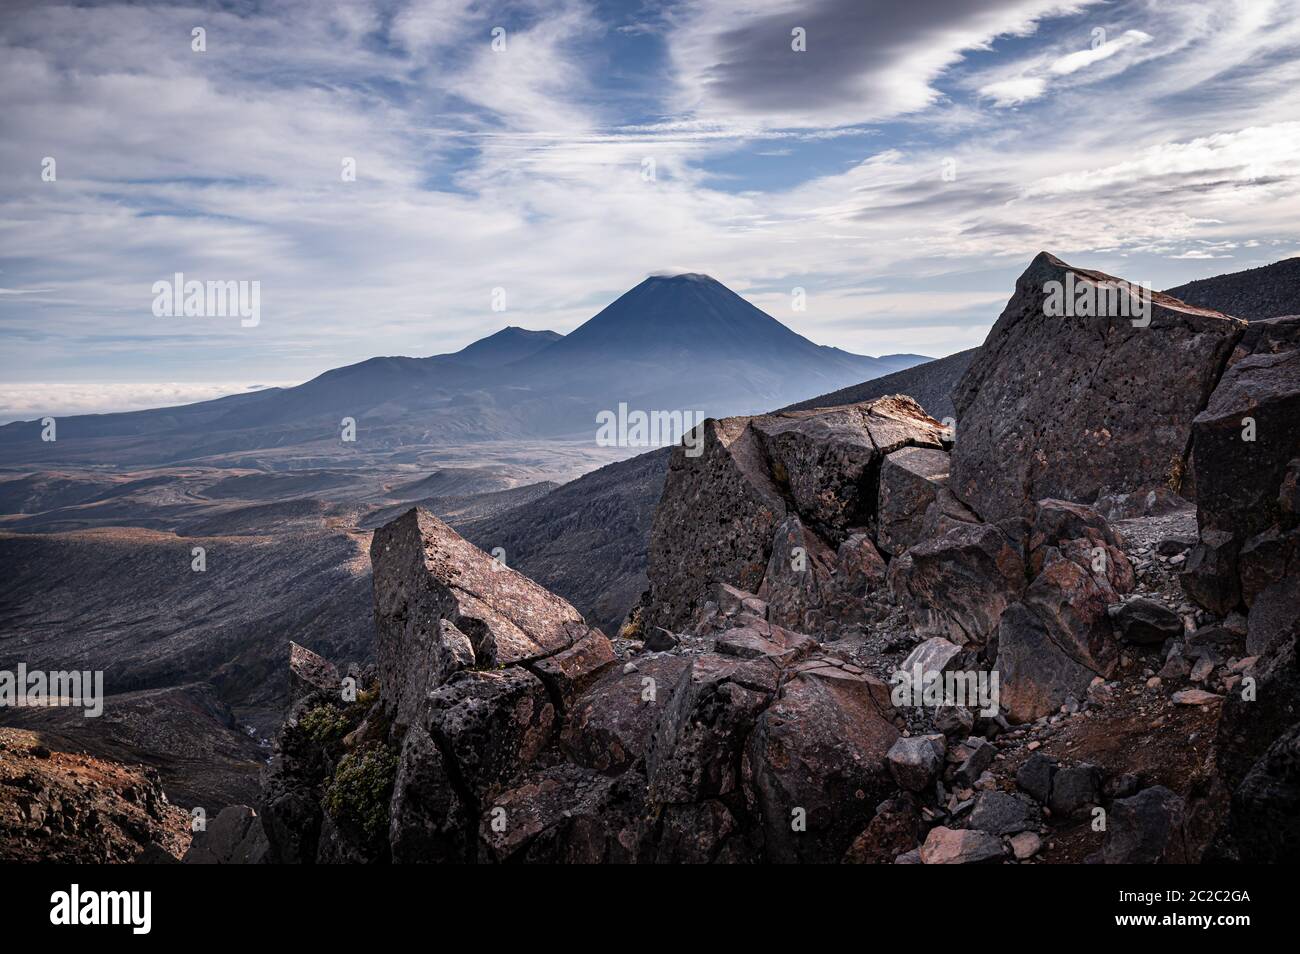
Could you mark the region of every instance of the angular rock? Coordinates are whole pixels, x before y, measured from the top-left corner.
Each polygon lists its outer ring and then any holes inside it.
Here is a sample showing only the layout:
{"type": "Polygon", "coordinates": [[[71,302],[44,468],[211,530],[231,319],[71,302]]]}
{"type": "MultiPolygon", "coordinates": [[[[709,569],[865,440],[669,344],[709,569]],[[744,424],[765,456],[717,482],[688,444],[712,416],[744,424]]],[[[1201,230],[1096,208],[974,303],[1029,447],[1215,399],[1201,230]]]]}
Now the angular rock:
{"type": "Polygon", "coordinates": [[[1179,577],[1184,592],[1196,603],[1216,615],[1227,615],[1241,603],[1241,595],[1238,567],[1239,541],[1229,531],[1202,529],[1200,542],[1190,551],[1179,577]]]}
{"type": "Polygon", "coordinates": [[[776,527],[792,512],[832,549],[839,546],[854,528],[868,527],[875,519],[876,488],[882,456],[908,444],[940,446],[941,426],[908,397],[889,397],[858,405],[706,421],[702,426],[703,450],[697,457],[687,457],[684,447],[675,449],[651,534],[648,559],[650,594],[645,614],[647,622],[679,630],[693,620],[708,598],[709,588],[721,582],[756,593],[766,572],[776,527]]]}
{"type": "Polygon", "coordinates": [[[442,753],[427,732],[418,724],[407,729],[400,754],[389,811],[389,843],[393,863],[449,863],[466,861],[474,847],[469,835],[471,807],[457,790],[442,753]]]}
{"type": "Polygon", "coordinates": [[[873,676],[827,659],[814,658],[796,665],[771,706],[758,718],[747,751],[755,796],[762,819],[767,860],[780,863],[838,861],[871,818],[876,805],[895,787],[885,758],[898,737],[887,685],[873,676]],[[802,812],[807,830],[793,830],[794,812],[802,812]]]}
{"type": "Polygon", "coordinates": [[[978,797],[969,820],[970,827],[996,835],[1011,835],[1025,830],[1034,824],[1034,810],[1031,804],[1023,797],[999,791],[982,792],[978,797]]]}
{"type": "Polygon", "coordinates": [[[997,638],[998,653],[995,666],[1000,676],[1000,703],[1012,723],[1025,723],[1053,713],[1068,699],[1083,699],[1096,672],[1069,655],[1054,639],[1048,627],[1038,615],[1022,604],[1016,602],[1002,616],[997,638]]]}
{"type": "Polygon", "coordinates": [[[908,791],[919,793],[929,788],[942,768],[946,744],[942,735],[899,737],[888,751],[887,758],[890,772],[900,787],[908,791]]]}
{"type": "Polygon", "coordinates": [[[775,694],[781,669],[769,658],[745,660],[715,653],[693,657],[673,688],[647,745],[645,755],[651,804],[696,803],[711,798],[730,796],[741,791],[740,766],[744,745],[757,719],[775,694]]]}
{"type": "Polygon", "coordinates": [[[184,864],[261,864],[267,861],[268,847],[259,816],[251,807],[230,805],[224,808],[208,822],[205,830],[196,833],[183,859],[184,864]]]}
{"type": "Polygon", "coordinates": [[[417,507],[375,531],[371,544],[381,699],[399,726],[413,724],[426,695],[456,672],[471,666],[488,668],[532,661],[568,648],[591,632],[573,606],[470,544],[434,516],[417,507]]]}
{"type": "Polygon", "coordinates": [[[812,638],[786,629],[780,626],[758,621],[754,621],[748,625],[735,627],[718,635],[715,640],[715,652],[745,659],[768,657],[783,665],[808,657],[817,649],[818,643],[812,638]]]}
{"type": "Polygon", "coordinates": [[[1300,447],[1300,348],[1278,353],[1254,353],[1235,363],[1225,372],[1203,412],[1196,417],[1193,428],[1198,517],[1202,531],[1209,529],[1231,532],[1241,541],[1270,527],[1283,516],[1278,495],[1290,463],[1300,447]],[[1246,432],[1253,422],[1254,435],[1246,432]]]}
{"type": "Polygon", "coordinates": [[[1048,756],[1037,752],[1030,755],[1017,771],[1015,776],[1018,787],[1040,803],[1047,804],[1050,798],[1052,781],[1058,769],[1057,763],[1048,756]]]}
{"type": "Polygon", "coordinates": [[[900,666],[900,672],[911,678],[918,668],[922,674],[946,672],[960,661],[962,651],[960,647],[941,637],[934,637],[919,644],[911,651],[900,666]]]}
{"type": "Polygon", "coordinates": [[[1292,576],[1270,585],[1259,594],[1249,612],[1246,648],[1249,655],[1261,655],[1293,636],[1300,635],[1300,576],[1292,576]]]}
{"type": "Polygon", "coordinates": [[[1011,848],[1015,858],[1022,861],[1031,858],[1041,849],[1042,843],[1041,837],[1037,833],[1027,831],[1014,835],[1010,840],[1011,848]]]}
{"type": "Polygon", "coordinates": [[[509,789],[496,795],[483,809],[479,823],[479,861],[497,863],[594,864],[635,862],[641,811],[641,784],[624,784],[625,779],[615,779],[568,765],[557,765],[526,776],[509,789]]]}
{"type": "Polygon", "coordinates": [[[1163,644],[1167,639],[1180,637],[1184,630],[1181,616],[1165,605],[1149,598],[1140,597],[1119,605],[1114,620],[1127,642],[1146,646],[1163,644]]]}
{"type": "Polygon", "coordinates": [[[1163,786],[1152,786],[1129,798],[1114,800],[1108,813],[1106,833],[1101,852],[1105,864],[1151,864],[1164,863],[1183,864],[1196,859],[1189,858],[1184,828],[1185,812],[1183,799],[1163,786]]]}
{"type": "Polygon", "coordinates": [[[982,774],[992,763],[996,754],[996,748],[984,739],[972,736],[949,752],[949,759],[957,764],[952,778],[959,784],[969,787],[973,786],[982,774]]]}
{"type": "Polygon", "coordinates": [[[780,413],[754,418],[754,426],[768,454],[777,484],[787,488],[798,511],[813,530],[837,545],[852,527],[866,526],[874,517],[877,504],[875,492],[883,456],[910,444],[942,447],[942,425],[930,418],[916,402],[905,396],[891,396],[863,404],[818,410],[780,413]]]}
{"type": "Polygon", "coordinates": [[[853,841],[842,860],[845,864],[891,864],[900,855],[916,849],[919,836],[919,818],[915,804],[910,798],[903,796],[886,800],[877,807],[875,814],[865,830],[853,841]]]}
{"type": "Polygon", "coordinates": [[[428,696],[422,725],[451,764],[447,766],[462,787],[475,799],[480,801],[532,765],[553,740],[558,716],[550,696],[540,679],[520,666],[497,671],[461,671],[428,696]]]}
{"type": "Polygon", "coordinates": [[[1154,293],[1146,326],[1138,327],[1118,308],[1122,281],[1102,273],[1072,267],[1045,252],[1038,255],[1017,281],[1015,292],[953,394],[960,426],[953,451],[950,487],[985,520],[995,521],[1024,513],[1031,502],[1048,497],[1088,503],[1106,494],[1146,491],[1163,485],[1179,490],[1193,419],[1204,404],[1246,323],[1154,293]],[[1106,302],[1099,316],[1079,316],[1080,308],[1053,309],[1051,282],[1106,302]]]}
{"type": "Polygon", "coordinates": [[[889,589],[906,609],[915,632],[923,638],[943,637],[960,646],[982,646],[995,633],[1004,609],[1018,598],[1025,586],[1024,566],[1020,554],[1000,529],[988,524],[962,524],[937,539],[923,541],[895,559],[889,569],[889,589]]]}
{"type": "Polygon", "coordinates": [[[600,630],[589,629],[586,634],[580,637],[568,648],[532,663],[530,667],[560,703],[563,710],[569,711],[575,698],[594,682],[602,672],[617,660],[609,640],[600,630]]]}
{"type": "Polygon", "coordinates": [[[579,765],[610,775],[620,774],[644,756],[649,738],[665,705],[690,661],[685,656],[665,654],[640,658],[634,671],[626,672],[617,667],[606,671],[577,700],[571,709],[561,736],[561,746],[571,759],[579,765]]]}
{"type": "Polygon", "coordinates": [[[1180,705],[1203,705],[1221,703],[1224,697],[1201,689],[1187,689],[1173,693],[1171,698],[1174,703],[1180,705]]]}
{"type": "Polygon", "coordinates": [[[995,861],[1004,857],[1006,852],[1002,840],[998,837],[979,830],[956,830],[943,826],[937,826],[931,830],[920,850],[920,859],[923,864],[975,864],[995,861]]]}
{"type": "Polygon", "coordinates": [[[1059,768],[1053,776],[1051,793],[1048,803],[1054,816],[1061,818],[1067,818],[1087,807],[1100,804],[1100,774],[1096,766],[1084,763],[1078,765],[1059,768]]]}
{"type": "Polygon", "coordinates": [[[900,554],[923,538],[926,513],[947,481],[950,457],[944,450],[922,447],[906,447],[887,456],[881,466],[879,491],[877,540],[881,549],[890,554],[900,554]]]}
{"type": "Polygon", "coordinates": [[[337,668],[322,657],[295,642],[290,641],[289,690],[289,704],[290,708],[301,699],[317,691],[337,693],[341,691],[341,680],[337,668]]]}
{"type": "Polygon", "coordinates": [[[1300,721],[1276,739],[1261,758],[1251,768],[1232,795],[1228,824],[1239,859],[1255,863],[1293,863],[1300,858],[1300,815],[1295,810],[1300,801],[1300,721]]]}

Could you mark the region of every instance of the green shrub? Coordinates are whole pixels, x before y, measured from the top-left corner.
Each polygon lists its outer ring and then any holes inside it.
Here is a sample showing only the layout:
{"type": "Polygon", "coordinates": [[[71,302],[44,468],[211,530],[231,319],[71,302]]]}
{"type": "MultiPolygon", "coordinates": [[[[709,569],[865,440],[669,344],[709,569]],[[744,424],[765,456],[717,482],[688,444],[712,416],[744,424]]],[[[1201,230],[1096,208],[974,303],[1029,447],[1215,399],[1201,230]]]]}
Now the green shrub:
{"type": "Polygon", "coordinates": [[[326,792],[325,801],[327,810],[336,821],[349,824],[360,830],[370,842],[377,842],[385,835],[388,825],[389,805],[399,759],[384,745],[370,744],[341,758],[326,792]]]}
{"type": "Polygon", "coordinates": [[[341,738],[352,728],[351,722],[345,713],[331,705],[325,704],[313,708],[303,715],[298,724],[300,729],[314,744],[324,747],[341,738]]]}

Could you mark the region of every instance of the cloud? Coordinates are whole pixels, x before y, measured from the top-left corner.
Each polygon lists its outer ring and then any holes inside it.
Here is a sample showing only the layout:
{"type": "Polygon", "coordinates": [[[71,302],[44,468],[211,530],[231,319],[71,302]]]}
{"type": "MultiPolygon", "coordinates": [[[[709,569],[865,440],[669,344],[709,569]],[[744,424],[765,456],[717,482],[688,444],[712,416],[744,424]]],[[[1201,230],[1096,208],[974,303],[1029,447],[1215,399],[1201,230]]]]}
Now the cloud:
{"type": "MultiPolygon", "coordinates": [[[[1232,266],[1257,265],[1299,245],[1296,180],[1300,78],[1300,4],[964,2],[852,5],[842,1],[682,3],[657,11],[650,30],[619,31],[639,19],[590,3],[313,4],[289,1],[254,9],[122,4],[34,5],[7,12],[0,34],[0,287],[24,294],[0,294],[0,380],[21,390],[23,381],[295,381],[376,354],[448,353],[507,324],[569,331],[656,268],[708,272],[755,300],[777,303],[799,284],[821,308],[775,316],[814,340],[857,350],[944,353],[976,344],[1026,262],[1040,249],[1165,288],[1201,274],[1189,252],[1232,256],[1232,266]],[[199,280],[260,280],[262,324],[153,318],[151,284],[179,270],[199,280]],[[1115,38],[1146,35],[1100,58],[1072,61],[1099,23],[1115,38]],[[788,51],[792,16],[808,35],[808,53],[788,51]],[[208,53],[190,50],[190,27],[207,26],[208,53]],[[57,157],[57,181],[41,181],[41,158],[57,157]],[[506,51],[491,50],[491,26],[507,28],[506,51]],[[508,311],[490,310],[495,287],[507,289],[508,311]],[[356,158],[357,181],[341,180],[342,158],[356,158]]],[[[167,390],[125,398],[108,390],[86,393],[91,402],[178,400],[167,390]]]]}
{"type": "Polygon", "coordinates": [[[801,128],[871,122],[920,111],[941,99],[934,81],[968,52],[987,49],[996,38],[1032,34],[1041,20],[1078,11],[1088,3],[1057,0],[935,0],[906,4],[877,0],[815,0],[811,3],[780,0],[763,3],[737,2],[702,5],[669,41],[683,88],[683,103],[701,115],[723,118],[738,115],[759,119],[767,126],[801,128]],[[792,30],[805,32],[806,52],[792,50],[792,30]]]}
{"type": "Polygon", "coordinates": [[[130,382],[108,383],[63,382],[0,386],[0,425],[15,420],[30,420],[48,416],[56,417],[88,413],[104,413],[192,403],[277,385],[252,384],[247,382],[186,383],[176,382],[130,382]]]}

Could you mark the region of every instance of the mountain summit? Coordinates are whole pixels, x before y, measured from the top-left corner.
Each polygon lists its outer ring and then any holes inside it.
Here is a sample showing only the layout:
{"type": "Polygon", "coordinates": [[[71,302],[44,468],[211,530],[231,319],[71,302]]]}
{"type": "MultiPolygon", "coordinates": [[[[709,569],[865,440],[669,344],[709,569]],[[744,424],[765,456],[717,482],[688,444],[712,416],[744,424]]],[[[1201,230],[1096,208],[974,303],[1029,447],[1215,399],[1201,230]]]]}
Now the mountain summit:
{"type": "Polygon", "coordinates": [[[641,411],[697,411],[713,416],[761,412],[914,365],[927,359],[912,354],[873,358],[815,344],[706,274],[649,276],[568,335],[509,326],[456,352],[425,357],[377,357],[326,372],[299,386],[184,407],[60,419],[58,444],[39,442],[39,424],[23,421],[0,428],[0,461],[65,459],[83,452],[83,440],[118,438],[97,451],[138,464],[182,461],[218,454],[239,454],[270,449],[286,457],[286,448],[310,444],[309,459],[338,452],[340,420],[354,419],[361,438],[346,453],[409,453],[410,446],[594,434],[596,415],[624,404],[641,411]]]}

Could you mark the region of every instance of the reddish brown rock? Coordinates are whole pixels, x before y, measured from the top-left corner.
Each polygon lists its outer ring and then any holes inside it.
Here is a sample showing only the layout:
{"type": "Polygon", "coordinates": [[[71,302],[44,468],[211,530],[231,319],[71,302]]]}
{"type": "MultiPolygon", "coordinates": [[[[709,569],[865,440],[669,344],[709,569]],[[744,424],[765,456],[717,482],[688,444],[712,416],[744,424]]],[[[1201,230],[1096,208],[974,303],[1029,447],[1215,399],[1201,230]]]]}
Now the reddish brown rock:
{"type": "Polygon", "coordinates": [[[376,531],[371,544],[377,637],[376,648],[383,702],[400,725],[416,722],[425,696],[455,673],[470,666],[497,667],[532,661],[562,651],[590,633],[580,614],[567,602],[468,543],[444,523],[424,510],[414,509],[376,531]]]}
{"type": "Polygon", "coordinates": [[[874,523],[880,463],[885,455],[908,444],[939,447],[942,428],[911,399],[897,396],[851,406],[705,421],[702,453],[690,458],[683,447],[675,449],[650,538],[648,569],[650,588],[645,617],[650,624],[680,631],[697,618],[717,582],[756,593],[767,571],[777,527],[793,512],[804,528],[834,550],[854,532],[874,523]]]}
{"type": "Polygon", "coordinates": [[[1004,609],[1019,597],[1025,586],[1024,566],[1019,552],[1002,531],[989,524],[961,524],[939,538],[925,540],[894,560],[889,569],[889,588],[906,609],[913,628],[922,638],[943,637],[958,645],[983,646],[995,632],[1004,609]]]}
{"type": "Polygon", "coordinates": [[[1154,293],[1145,328],[1108,307],[1104,316],[1049,315],[1049,282],[1084,290],[1092,299],[1114,294],[1122,280],[1097,272],[1075,268],[1046,253],[1040,253],[1016,282],[1016,290],[953,394],[959,422],[949,483],[956,495],[987,521],[1023,515],[1034,501],[1048,497],[1089,503],[1104,495],[1148,490],[1162,486],[1180,489],[1192,427],[1246,323],[1154,293]]]}
{"type": "Polygon", "coordinates": [[[639,658],[630,672],[618,667],[606,671],[576,702],[570,712],[561,739],[562,748],[576,764],[610,775],[622,773],[644,755],[649,738],[664,707],[690,661],[686,656],[658,654],[639,658]]]}
{"type": "Polygon", "coordinates": [[[885,757],[900,734],[892,721],[894,715],[887,685],[872,675],[815,657],[794,667],[792,676],[782,684],[779,696],[758,720],[747,750],[754,790],[763,820],[767,860],[776,862],[837,861],[871,818],[878,803],[895,788],[885,757]]]}

